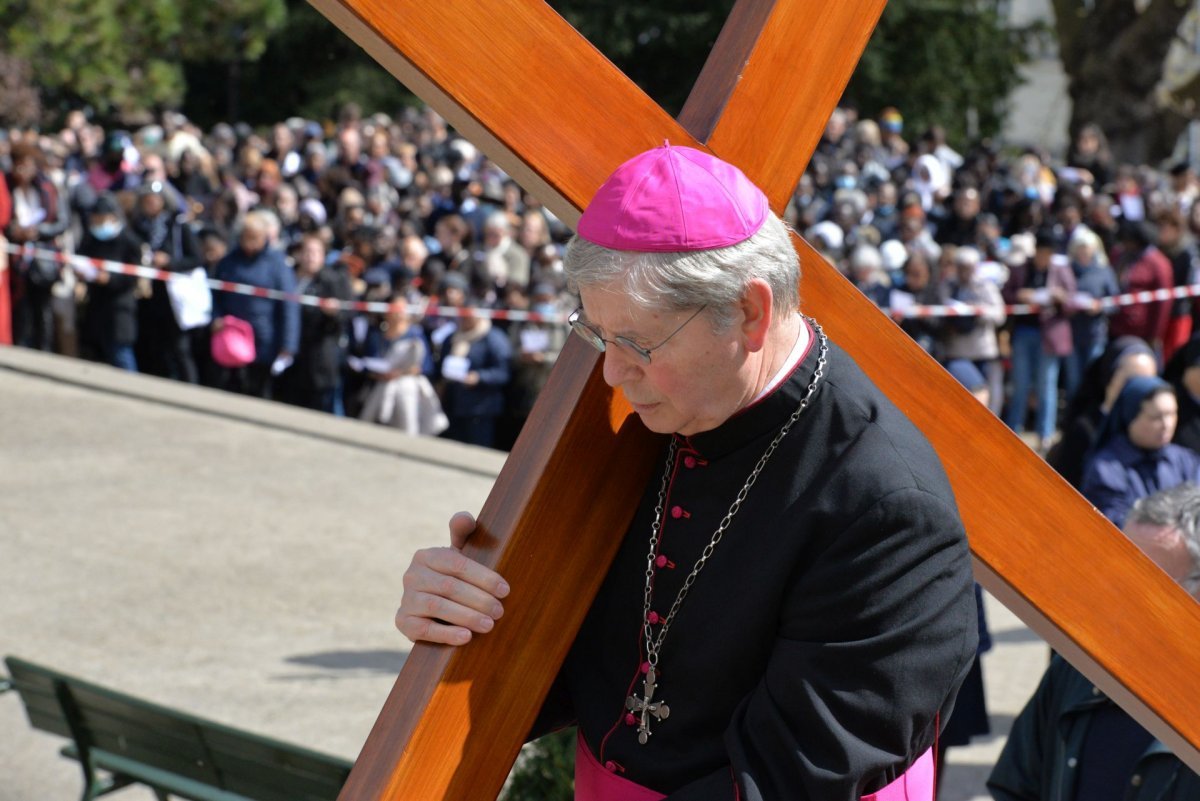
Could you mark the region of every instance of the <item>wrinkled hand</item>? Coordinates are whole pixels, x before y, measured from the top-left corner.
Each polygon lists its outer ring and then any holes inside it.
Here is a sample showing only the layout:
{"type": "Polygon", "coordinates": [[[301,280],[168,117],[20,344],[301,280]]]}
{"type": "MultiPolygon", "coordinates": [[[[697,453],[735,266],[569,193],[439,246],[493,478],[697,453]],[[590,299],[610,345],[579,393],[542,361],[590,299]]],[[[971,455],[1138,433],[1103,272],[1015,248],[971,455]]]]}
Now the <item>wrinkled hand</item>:
{"type": "Polygon", "coordinates": [[[418,550],[403,577],[404,594],[395,618],[396,628],[410,640],[457,645],[468,643],[474,635],[489,632],[504,612],[500,600],[509,594],[509,586],[498,574],[465,556],[462,549],[475,528],[475,520],[468,512],[458,512],[449,521],[451,546],[418,550]]]}

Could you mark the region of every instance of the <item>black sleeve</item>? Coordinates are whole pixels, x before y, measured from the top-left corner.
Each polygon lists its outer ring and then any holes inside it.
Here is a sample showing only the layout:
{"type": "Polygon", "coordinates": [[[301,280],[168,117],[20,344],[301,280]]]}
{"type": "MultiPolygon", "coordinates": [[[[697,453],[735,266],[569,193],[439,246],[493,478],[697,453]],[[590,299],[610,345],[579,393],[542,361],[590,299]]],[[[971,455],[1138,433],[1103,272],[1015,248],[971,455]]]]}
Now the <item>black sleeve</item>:
{"type": "MultiPolygon", "coordinates": [[[[952,503],[920,489],[901,489],[880,498],[860,518],[835,536],[813,563],[801,565],[780,619],[780,631],[763,680],[736,710],[724,739],[744,801],[786,798],[855,801],[891,782],[935,742],[935,730],[949,718],[958,689],[975,655],[978,635],[969,553],[962,524],[952,503]]],[[[671,796],[672,800],[729,799],[720,776],[712,776],[671,796]]]]}
{"type": "Polygon", "coordinates": [[[1056,750],[1053,742],[1055,718],[1056,675],[1065,669],[1058,656],[1043,676],[1034,694],[1015,720],[1000,756],[987,782],[988,791],[996,801],[1038,801],[1042,798],[1047,760],[1052,758],[1056,750]]]}

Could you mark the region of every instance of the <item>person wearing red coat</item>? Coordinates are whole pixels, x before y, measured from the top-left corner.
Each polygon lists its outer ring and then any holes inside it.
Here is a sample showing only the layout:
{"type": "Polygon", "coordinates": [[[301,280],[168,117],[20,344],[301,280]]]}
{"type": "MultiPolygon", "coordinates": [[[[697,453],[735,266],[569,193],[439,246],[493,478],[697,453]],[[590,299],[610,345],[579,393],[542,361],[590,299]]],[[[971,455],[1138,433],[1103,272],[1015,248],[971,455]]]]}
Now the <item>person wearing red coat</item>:
{"type": "MultiPolygon", "coordinates": [[[[1173,284],[1173,271],[1170,261],[1154,243],[1154,237],[1148,225],[1141,221],[1127,221],[1120,230],[1119,284],[1123,293],[1172,288],[1173,284]]],[[[1112,339],[1124,336],[1136,336],[1148,342],[1161,354],[1170,316],[1172,300],[1166,300],[1121,306],[1110,322],[1110,335],[1112,339]]]]}
{"type": "Polygon", "coordinates": [[[6,230],[11,219],[12,206],[6,178],[0,174],[0,345],[9,345],[13,344],[11,320],[11,295],[9,287],[10,279],[8,267],[7,241],[4,237],[2,232],[6,230]]]}

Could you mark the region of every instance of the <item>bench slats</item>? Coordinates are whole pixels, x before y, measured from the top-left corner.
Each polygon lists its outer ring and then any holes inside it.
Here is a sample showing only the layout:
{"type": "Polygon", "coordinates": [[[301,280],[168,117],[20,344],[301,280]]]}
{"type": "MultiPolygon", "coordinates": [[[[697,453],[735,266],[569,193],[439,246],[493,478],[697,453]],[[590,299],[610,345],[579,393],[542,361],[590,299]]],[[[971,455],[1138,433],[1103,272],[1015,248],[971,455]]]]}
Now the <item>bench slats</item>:
{"type": "Polygon", "coordinates": [[[194,801],[334,801],[353,766],[350,761],[240,730],[117,692],[10,656],[5,660],[32,727],[71,738],[75,742],[62,752],[83,762],[88,778],[94,768],[110,772],[118,782],[136,781],[194,801]]]}

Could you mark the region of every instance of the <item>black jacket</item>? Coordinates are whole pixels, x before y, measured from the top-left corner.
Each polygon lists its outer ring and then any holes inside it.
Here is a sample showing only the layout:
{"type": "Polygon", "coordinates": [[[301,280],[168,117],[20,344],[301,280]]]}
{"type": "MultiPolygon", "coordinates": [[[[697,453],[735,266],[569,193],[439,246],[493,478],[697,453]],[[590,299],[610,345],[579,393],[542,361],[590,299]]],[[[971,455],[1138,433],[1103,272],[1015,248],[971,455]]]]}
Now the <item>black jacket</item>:
{"type": "MultiPolygon", "coordinates": [[[[340,372],[341,356],[341,345],[350,313],[343,311],[331,316],[319,307],[303,305],[300,312],[300,344],[294,367],[289,371],[301,392],[308,390],[326,390],[335,386],[340,372]]],[[[346,301],[351,299],[352,292],[348,278],[345,273],[333,267],[324,267],[309,284],[301,294],[346,301]]]]}
{"type": "MultiPolygon", "coordinates": [[[[777,448],[684,601],[663,645],[656,700],[670,704],[670,718],[654,723],[648,744],[642,746],[623,716],[630,689],[641,695],[642,618],[649,535],[661,480],[654,476],[610,571],[581,628],[538,724],[549,728],[575,721],[591,751],[631,780],[678,800],[732,799],[735,779],[744,801],[773,799],[852,801],[889,783],[934,744],[938,720],[944,725],[976,651],[978,634],[968,547],[952,493],[938,458],[924,436],[894,407],[840,348],[830,343],[828,364],[812,402],[777,448]]],[[[791,378],[772,394],[713,430],[678,440],[664,510],[659,552],[674,563],[655,574],[652,609],[664,615],[760,456],[801,401],[817,365],[816,343],[791,378]]],[[[619,470],[621,465],[594,465],[597,470],[619,470]]]]}
{"type": "MultiPolygon", "coordinates": [[[[85,327],[86,337],[102,348],[111,345],[131,345],[137,338],[136,276],[110,273],[107,284],[93,283],[88,286],[88,303],[85,327]]],[[[142,256],[141,243],[127,224],[114,239],[106,241],[96,239],[90,232],[86,234],[78,250],[78,255],[139,266],[142,256]]]]}

